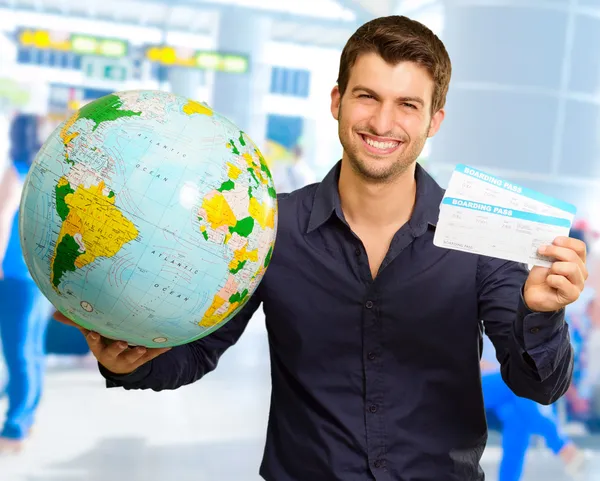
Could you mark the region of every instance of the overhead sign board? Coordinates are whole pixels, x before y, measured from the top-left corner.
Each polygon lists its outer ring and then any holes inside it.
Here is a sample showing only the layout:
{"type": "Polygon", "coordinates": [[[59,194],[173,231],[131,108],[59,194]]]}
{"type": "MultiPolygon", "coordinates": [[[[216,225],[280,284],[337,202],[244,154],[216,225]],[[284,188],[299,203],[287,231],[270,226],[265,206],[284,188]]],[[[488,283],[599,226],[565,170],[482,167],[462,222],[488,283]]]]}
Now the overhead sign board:
{"type": "Polygon", "coordinates": [[[174,66],[185,67],[239,74],[246,73],[249,69],[249,60],[247,56],[238,54],[226,53],[215,51],[198,50],[168,46],[150,46],[146,48],[145,57],[149,61],[166,66],[174,66]]]}
{"type": "Polygon", "coordinates": [[[128,53],[129,45],[126,40],[93,36],[85,34],[52,31],[43,29],[21,29],[18,34],[18,42],[21,47],[29,47],[44,50],[54,50],[66,52],[72,52],[79,55],[91,55],[118,58],[125,57],[128,53]]]}

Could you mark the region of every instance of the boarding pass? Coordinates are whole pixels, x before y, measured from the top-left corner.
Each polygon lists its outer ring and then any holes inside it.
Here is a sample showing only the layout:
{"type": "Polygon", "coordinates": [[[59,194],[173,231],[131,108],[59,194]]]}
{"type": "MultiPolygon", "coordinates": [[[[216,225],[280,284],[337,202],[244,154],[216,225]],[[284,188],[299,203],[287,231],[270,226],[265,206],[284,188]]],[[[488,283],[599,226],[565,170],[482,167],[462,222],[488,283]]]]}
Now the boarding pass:
{"type": "Polygon", "coordinates": [[[540,266],[549,267],[553,260],[538,253],[538,247],[550,244],[559,236],[568,236],[577,209],[572,205],[489,175],[463,165],[459,165],[453,175],[448,188],[440,206],[440,214],[434,238],[434,245],[444,248],[472,253],[540,266]]]}
{"type": "Polygon", "coordinates": [[[576,213],[576,207],[571,204],[525,187],[521,186],[485,172],[459,163],[455,169],[448,185],[446,195],[473,201],[483,201],[487,203],[527,212],[556,217],[563,217],[568,219],[572,222],[576,213]]]}

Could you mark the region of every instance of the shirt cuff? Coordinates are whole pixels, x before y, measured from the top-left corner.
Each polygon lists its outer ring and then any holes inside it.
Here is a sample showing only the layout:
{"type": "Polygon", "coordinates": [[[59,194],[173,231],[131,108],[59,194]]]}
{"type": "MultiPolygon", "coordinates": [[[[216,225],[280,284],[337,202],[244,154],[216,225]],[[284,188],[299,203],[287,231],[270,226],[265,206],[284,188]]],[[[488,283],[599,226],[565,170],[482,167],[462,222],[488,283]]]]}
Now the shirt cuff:
{"type": "Polygon", "coordinates": [[[134,371],[128,374],[116,374],[111,372],[98,362],[99,371],[106,380],[106,385],[108,388],[115,387],[122,387],[128,384],[131,384],[139,382],[146,378],[151,373],[151,362],[147,362],[134,371]]]}
{"type": "Polygon", "coordinates": [[[537,373],[542,381],[551,375],[560,359],[559,353],[563,340],[565,328],[565,312],[564,308],[557,311],[545,312],[536,312],[529,309],[526,304],[521,290],[514,333],[522,353],[528,355],[535,366],[537,373]]]}

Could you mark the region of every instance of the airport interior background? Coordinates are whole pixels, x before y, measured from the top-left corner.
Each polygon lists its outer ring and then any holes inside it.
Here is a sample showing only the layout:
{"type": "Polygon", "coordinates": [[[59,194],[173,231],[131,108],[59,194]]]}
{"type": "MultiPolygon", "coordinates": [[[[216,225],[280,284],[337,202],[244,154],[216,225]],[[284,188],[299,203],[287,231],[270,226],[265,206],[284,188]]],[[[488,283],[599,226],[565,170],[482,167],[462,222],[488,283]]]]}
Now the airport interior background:
{"type": "MultiPolygon", "coordinates": [[[[348,37],[363,23],[378,16],[402,14],[424,23],[444,41],[452,59],[453,73],[443,128],[426,146],[418,160],[444,188],[457,164],[467,164],[576,205],[578,213],[572,228],[588,244],[590,277],[584,298],[566,312],[576,356],[575,375],[570,391],[548,410],[560,429],[584,454],[585,462],[577,480],[600,480],[600,313],[594,304],[598,281],[596,247],[600,229],[600,0],[82,0],[0,0],[0,173],[9,165],[11,119],[18,113],[41,115],[46,136],[84,104],[113,92],[140,89],[165,90],[203,102],[244,128],[260,148],[272,171],[278,192],[290,191],[320,180],[341,156],[337,125],[330,112],[330,92],[336,81],[340,53],[348,37]]],[[[198,383],[172,392],[123,391],[106,387],[79,331],[49,320],[45,336],[46,377],[37,420],[24,449],[18,455],[0,456],[0,481],[189,480],[258,481],[270,396],[269,359],[263,312],[257,312],[237,345],[225,353],[217,370],[198,383]]],[[[542,437],[534,435],[529,442],[523,481],[571,479],[542,437]]],[[[502,424],[492,412],[488,413],[490,437],[482,462],[488,480],[497,480],[497,468],[502,456],[502,424]]],[[[8,374],[0,356],[0,393],[7,386],[8,374]]],[[[0,421],[6,409],[6,396],[0,398],[0,421]]]]}

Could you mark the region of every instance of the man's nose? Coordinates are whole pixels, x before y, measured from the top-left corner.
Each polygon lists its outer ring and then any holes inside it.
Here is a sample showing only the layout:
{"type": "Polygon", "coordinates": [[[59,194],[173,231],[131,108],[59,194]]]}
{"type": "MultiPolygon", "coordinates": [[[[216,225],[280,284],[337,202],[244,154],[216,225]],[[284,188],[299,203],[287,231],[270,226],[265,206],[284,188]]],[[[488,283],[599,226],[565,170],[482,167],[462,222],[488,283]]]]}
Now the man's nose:
{"type": "Polygon", "coordinates": [[[382,136],[388,136],[394,129],[394,125],[396,121],[395,117],[396,113],[394,107],[390,105],[381,104],[374,113],[370,121],[371,126],[376,134],[382,136]]]}

